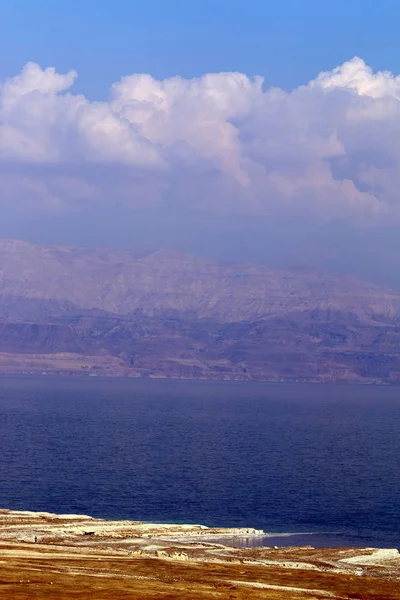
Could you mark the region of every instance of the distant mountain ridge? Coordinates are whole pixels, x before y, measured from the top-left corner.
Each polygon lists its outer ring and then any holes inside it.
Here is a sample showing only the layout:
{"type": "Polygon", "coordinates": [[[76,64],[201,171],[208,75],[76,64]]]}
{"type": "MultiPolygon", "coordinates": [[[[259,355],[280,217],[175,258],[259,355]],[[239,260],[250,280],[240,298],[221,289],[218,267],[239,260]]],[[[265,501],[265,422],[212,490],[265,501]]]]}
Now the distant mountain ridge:
{"type": "Polygon", "coordinates": [[[16,240],[0,240],[0,372],[85,372],[117,375],[321,381],[394,382],[400,380],[400,294],[349,276],[306,268],[274,269],[252,263],[223,263],[163,250],[139,256],[123,249],[76,247],[40,246],[16,240]]]}
{"type": "Polygon", "coordinates": [[[259,264],[243,263],[221,263],[170,251],[158,251],[138,257],[131,252],[118,249],[51,247],[36,246],[25,242],[0,240],[0,275],[1,297],[45,300],[63,303],[68,302],[82,309],[100,309],[118,314],[130,314],[138,309],[149,316],[171,310],[195,315],[199,318],[214,318],[222,322],[248,320],[286,313],[294,310],[327,309],[353,312],[363,318],[385,317],[394,318],[400,315],[400,295],[352,277],[310,269],[272,269],[259,264]]]}

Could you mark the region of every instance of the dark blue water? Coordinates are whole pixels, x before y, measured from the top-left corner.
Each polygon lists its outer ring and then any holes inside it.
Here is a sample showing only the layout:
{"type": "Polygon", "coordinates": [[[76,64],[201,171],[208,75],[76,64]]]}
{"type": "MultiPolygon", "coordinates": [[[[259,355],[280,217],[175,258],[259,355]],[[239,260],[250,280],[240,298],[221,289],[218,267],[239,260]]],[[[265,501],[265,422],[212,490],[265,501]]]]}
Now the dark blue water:
{"type": "Polygon", "coordinates": [[[6,508],[82,513],[111,518],[125,518],[164,522],[204,523],[208,525],[257,527],[272,532],[319,533],[322,540],[358,540],[361,545],[400,547],[400,388],[282,385],[98,379],[0,379],[0,506],[6,508]]]}

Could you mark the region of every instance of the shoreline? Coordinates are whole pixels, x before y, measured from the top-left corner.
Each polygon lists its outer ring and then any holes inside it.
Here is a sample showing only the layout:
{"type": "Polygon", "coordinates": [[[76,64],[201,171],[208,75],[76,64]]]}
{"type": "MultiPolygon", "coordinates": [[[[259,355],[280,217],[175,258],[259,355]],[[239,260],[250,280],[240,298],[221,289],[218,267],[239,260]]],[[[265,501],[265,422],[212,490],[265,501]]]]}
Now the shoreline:
{"type": "Polygon", "coordinates": [[[208,525],[175,521],[162,522],[133,519],[129,517],[91,516],[85,514],[61,513],[54,513],[46,511],[41,511],[0,508],[0,516],[6,514],[35,519],[36,517],[71,521],[76,520],[82,522],[86,521],[109,524],[109,526],[123,529],[124,524],[133,524],[137,529],[136,534],[146,538],[155,536],[162,541],[185,541],[189,543],[196,543],[200,538],[203,543],[217,544],[233,548],[266,548],[271,547],[282,548],[308,545],[317,548],[349,548],[368,549],[372,548],[383,550],[397,548],[400,552],[400,540],[389,541],[390,535],[386,541],[378,540],[380,536],[371,532],[331,531],[272,531],[243,526],[230,526],[208,525]],[[147,537],[146,529],[150,532],[147,537]]]}
{"type": "Polygon", "coordinates": [[[180,382],[184,383],[203,384],[251,385],[260,387],[265,385],[272,386],[313,386],[347,388],[346,387],[391,389],[400,387],[400,381],[336,380],[326,380],[301,379],[247,378],[178,377],[168,376],[150,376],[144,375],[136,376],[101,373],[97,374],[78,372],[71,373],[65,372],[13,372],[0,372],[0,380],[28,380],[86,382],[97,382],[101,381],[114,382],[133,382],[146,383],[150,382],[175,383],[180,382]]]}
{"type": "Polygon", "coordinates": [[[64,600],[85,599],[93,595],[98,600],[127,597],[133,600],[155,600],[167,594],[169,598],[205,600],[232,598],[251,600],[293,599],[367,597],[376,600],[400,600],[400,555],[397,549],[357,548],[315,548],[311,545],[292,547],[235,547],[219,543],[216,539],[239,534],[255,539],[269,534],[252,528],[209,528],[203,525],[164,524],[98,519],[85,515],[60,514],[2,509],[0,513],[0,572],[2,599],[54,600],[60,598],[64,600]]]}
{"type": "Polygon", "coordinates": [[[44,370],[39,369],[31,371],[27,370],[4,371],[0,371],[0,379],[37,378],[83,380],[96,379],[137,381],[172,381],[222,383],[265,384],[305,385],[338,386],[385,387],[400,387],[400,380],[390,381],[382,379],[361,380],[361,379],[328,379],[326,380],[309,378],[300,378],[296,379],[284,378],[243,377],[239,376],[225,377],[211,376],[205,377],[179,376],[173,376],[161,374],[148,374],[132,375],[124,373],[119,374],[115,372],[111,373],[101,372],[96,373],[83,371],[58,370],[44,370]]]}

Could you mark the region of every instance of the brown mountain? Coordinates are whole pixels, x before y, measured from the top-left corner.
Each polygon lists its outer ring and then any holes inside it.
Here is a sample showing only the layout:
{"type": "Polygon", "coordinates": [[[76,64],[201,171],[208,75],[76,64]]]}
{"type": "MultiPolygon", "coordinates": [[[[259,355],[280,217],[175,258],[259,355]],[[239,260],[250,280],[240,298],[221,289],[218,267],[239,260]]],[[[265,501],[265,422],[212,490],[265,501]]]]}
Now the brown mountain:
{"type": "Polygon", "coordinates": [[[0,372],[88,372],[132,375],[219,378],[377,382],[394,382],[400,379],[400,294],[351,277],[309,269],[278,270],[255,264],[221,263],[167,251],[159,251],[142,256],[116,249],[44,247],[13,240],[0,240],[0,372]]]}

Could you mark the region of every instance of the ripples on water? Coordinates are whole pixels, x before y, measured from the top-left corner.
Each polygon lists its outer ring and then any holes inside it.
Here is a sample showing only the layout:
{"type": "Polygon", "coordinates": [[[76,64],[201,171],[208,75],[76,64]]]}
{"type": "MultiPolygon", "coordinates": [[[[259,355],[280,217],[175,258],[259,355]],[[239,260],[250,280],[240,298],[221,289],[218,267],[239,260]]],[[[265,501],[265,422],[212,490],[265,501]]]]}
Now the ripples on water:
{"type": "MultiPolygon", "coordinates": [[[[323,386],[95,379],[2,378],[0,382],[0,507],[64,513],[82,513],[109,518],[125,518],[149,521],[199,523],[218,526],[247,526],[274,532],[322,532],[330,539],[358,539],[363,545],[400,546],[400,388],[323,386]]],[[[282,537],[273,542],[286,543],[282,537]]]]}

